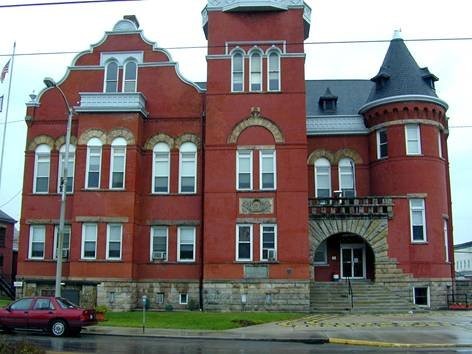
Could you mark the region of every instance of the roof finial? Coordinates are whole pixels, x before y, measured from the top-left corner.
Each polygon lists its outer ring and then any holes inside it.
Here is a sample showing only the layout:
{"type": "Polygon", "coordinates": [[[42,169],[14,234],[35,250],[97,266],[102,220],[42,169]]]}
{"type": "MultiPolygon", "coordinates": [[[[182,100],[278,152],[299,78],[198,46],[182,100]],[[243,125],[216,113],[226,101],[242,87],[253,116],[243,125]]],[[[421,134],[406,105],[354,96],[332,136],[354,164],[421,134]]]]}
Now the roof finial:
{"type": "Polygon", "coordinates": [[[401,28],[397,29],[394,30],[393,39],[402,39],[401,33],[401,31],[402,33],[401,28]]]}

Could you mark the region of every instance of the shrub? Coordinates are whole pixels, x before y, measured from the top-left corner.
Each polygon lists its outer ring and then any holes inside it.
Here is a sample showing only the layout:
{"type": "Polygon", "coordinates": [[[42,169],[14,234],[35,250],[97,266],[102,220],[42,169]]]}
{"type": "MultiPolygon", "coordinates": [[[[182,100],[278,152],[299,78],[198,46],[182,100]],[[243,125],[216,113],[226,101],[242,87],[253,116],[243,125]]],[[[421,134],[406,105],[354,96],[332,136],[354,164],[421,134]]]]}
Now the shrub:
{"type": "Polygon", "coordinates": [[[45,350],[34,345],[34,344],[24,341],[16,343],[8,343],[3,338],[0,342],[0,354],[46,354],[45,350]]]}
{"type": "Polygon", "coordinates": [[[190,311],[194,311],[199,309],[199,306],[196,300],[192,299],[190,299],[187,306],[190,311]]]}
{"type": "Polygon", "coordinates": [[[165,311],[173,311],[173,306],[170,304],[166,304],[165,307],[165,311]]]}

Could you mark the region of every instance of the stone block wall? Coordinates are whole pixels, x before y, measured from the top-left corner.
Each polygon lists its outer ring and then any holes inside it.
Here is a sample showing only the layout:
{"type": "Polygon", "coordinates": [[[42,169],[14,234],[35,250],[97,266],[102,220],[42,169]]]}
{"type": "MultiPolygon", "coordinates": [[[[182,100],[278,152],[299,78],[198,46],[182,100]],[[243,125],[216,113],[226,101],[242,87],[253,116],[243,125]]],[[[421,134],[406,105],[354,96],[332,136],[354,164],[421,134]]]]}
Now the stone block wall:
{"type": "Polygon", "coordinates": [[[303,281],[248,280],[244,281],[236,281],[204,282],[204,311],[289,311],[306,312],[310,310],[310,281],[303,281]]]}

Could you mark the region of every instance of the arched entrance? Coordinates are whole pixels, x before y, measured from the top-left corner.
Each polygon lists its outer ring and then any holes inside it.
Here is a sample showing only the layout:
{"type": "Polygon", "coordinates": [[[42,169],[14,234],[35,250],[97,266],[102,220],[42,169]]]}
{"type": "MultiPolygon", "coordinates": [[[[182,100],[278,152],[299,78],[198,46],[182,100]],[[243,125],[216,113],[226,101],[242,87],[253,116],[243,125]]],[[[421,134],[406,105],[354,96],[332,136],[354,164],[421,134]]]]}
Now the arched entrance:
{"type": "Polygon", "coordinates": [[[315,250],[313,262],[314,266],[314,277],[315,281],[331,281],[337,279],[367,279],[374,280],[375,274],[375,258],[374,253],[370,245],[360,236],[350,233],[337,233],[327,238],[319,244],[315,250]]]}

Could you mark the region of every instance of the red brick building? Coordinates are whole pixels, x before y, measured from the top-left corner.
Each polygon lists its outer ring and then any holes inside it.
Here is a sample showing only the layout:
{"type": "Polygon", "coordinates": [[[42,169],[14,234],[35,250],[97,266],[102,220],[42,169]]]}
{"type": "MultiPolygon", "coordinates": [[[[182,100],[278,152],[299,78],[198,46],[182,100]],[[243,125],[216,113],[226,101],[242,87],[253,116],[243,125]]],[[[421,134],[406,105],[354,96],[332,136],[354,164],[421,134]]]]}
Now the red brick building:
{"type": "Polygon", "coordinates": [[[4,212],[0,210],[0,292],[5,296],[11,297],[14,295],[13,284],[15,276],[16,266],[13,243],[16,221],[4,212]]]}
{"type": "MultiPolygon", "coordinates": [[[[447,288],[451,283],[452,261],[451,210],[447,152],[447,104],[435,95],[436,76],[419,67],[400,38],[393,39],[378,74],[370,80],[305,80],[303,42],[309,35],[311,10],[302,0],[209,1],[202,14],[208,46],[206,84],[184,80],[168,52],[145,39],[134,16],[123,18],[101,41],[76,57],[59,85],[75,110],[72,127],[72,151],[69,162],[66,232],[63,256],[64,294],[84,303],[97,301],[119,310],[137,307],[141,295],[147,294],[153,308],[199,306],[208,310],[324,310],[338,291],[343,299],[350,279],[356,306],[367,292],[373,306],[390,301],[405,309],[415,305],[437,307],[445,305],[447,288]]],[[[24,294],[52,292],[55,272],[55,250],[60,198],[58,184],[64,154],[66,107],[57,89],[45,89],[27,107],[27,138],[18,272],[24,294]]]]}

